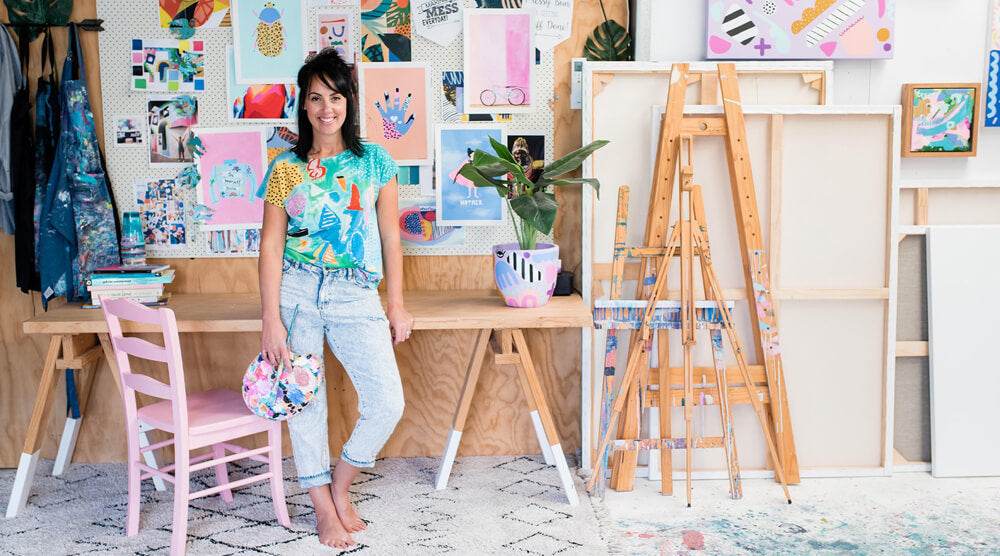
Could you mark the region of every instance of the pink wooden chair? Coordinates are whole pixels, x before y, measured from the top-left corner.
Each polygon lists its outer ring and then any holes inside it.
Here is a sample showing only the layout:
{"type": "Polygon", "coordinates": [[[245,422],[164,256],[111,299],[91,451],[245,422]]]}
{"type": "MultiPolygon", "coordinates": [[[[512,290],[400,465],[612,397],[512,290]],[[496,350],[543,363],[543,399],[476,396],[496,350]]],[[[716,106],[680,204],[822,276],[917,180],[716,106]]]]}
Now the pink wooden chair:
{"type": "Polygon", "coordinates": [[[174,512],[171,554],[182,554],[185,549],[189,501],[217,493],[227,502],[233,502],[232,489],[260,481],[270,480],[273,505],[279,524],[290,526],[282,481],[281,440],[281,423],[256,416],[246,407],[239,392],[227,389],[216,389],[190,395],[186,394],[183,366],[175,316],[171,308],[150,309],[130,300],[119,299],[104,302],[103,309],[119,371],[127,428],[128,458],[128,501],[126,535],[134,537],[139,531],[140,481],[155,476],[174,483],[174,512]],[[236,481],[229,482],[226,463],[243,458],[248,458],[269,463],[267,472],[236,481]],[[132,372],[128,355],[143,359],[166,362],[169,373],[169,385],[148,376],[132,372]],[[163,348],[138,337],[123,337],[120,319],[151,325],[163,334],[163,348]],[[159,469],[141,462],[142,453],[174,444],[175,462],[159,469]],[[190,493],[190,473],[210,467],[214,468],[217,486],[190,493]],[[139,422],[173,435],[172,439],[142,447],[139,441],[139,422]],[[268,432],[268,445],[251,451],[227,441],[262,432],[268,432]],[[136,392],[164,400],[137,409],[136,392]],[[192,457],[190,451],[211,445],[211,452],[192,457]]]}

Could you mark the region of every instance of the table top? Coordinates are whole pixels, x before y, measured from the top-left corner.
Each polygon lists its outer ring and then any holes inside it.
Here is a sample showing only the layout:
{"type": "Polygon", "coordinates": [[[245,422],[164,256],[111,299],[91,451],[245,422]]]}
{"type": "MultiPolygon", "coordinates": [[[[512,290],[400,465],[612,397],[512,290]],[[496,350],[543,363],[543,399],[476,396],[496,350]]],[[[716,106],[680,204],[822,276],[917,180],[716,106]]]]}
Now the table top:
{"type": "MultiPolygon", "coordinates": [[[[547,304],[537,308],[514,308],[506,306],[497,290],[450,290],[446,291],[408,291],[404,293],[406,308],[415,317],[414,330],[513,328],[589,328],[594,325],[590,308],[586,306],[579,294],[553,297],[547,304]]],[[[260,332],[262,328],[259,293],[239,294],[173,294],[166,306],[175,312],[179,332],[260,332]]],[[[23,322],[23,332],[31,334],[71,334],[108,332],[100,309],[81,309],[81,303],[67,303],[23,322]]],[[[153,331],[154,327],[129,322],[124,331],[133,332],[153,331]]]]}

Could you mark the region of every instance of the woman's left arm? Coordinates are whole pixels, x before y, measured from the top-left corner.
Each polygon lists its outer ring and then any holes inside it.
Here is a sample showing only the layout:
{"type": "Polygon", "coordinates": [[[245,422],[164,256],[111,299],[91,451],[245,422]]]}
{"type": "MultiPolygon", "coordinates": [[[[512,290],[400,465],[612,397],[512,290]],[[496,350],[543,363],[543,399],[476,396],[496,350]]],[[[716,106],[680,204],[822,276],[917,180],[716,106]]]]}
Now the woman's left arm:
{"type": "Polygon", "coordinates": [[[394,177],[380,189],[376,203],[376,209],[380,234],[384,272],[388,302],[387,316],[393,335],[393,343],[398,344],[408,339],[413,327],[414,318],[405,310],[403,298],[403,270],[402,253],[398,223],[398,183],[394,177]]]}

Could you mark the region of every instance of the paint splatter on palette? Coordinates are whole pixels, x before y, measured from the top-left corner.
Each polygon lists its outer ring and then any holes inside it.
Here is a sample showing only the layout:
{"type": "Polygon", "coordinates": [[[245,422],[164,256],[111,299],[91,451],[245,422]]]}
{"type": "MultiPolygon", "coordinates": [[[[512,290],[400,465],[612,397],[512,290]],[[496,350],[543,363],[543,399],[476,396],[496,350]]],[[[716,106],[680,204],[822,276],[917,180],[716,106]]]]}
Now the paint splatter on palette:
{"type": "Polygon", "coordinates": [[[894,57],[894,25],[896,0],[708,0],[707,9],[706,56],[710,59],[745,59],[749,60],[774,59],[886,59],[894,57]]]}

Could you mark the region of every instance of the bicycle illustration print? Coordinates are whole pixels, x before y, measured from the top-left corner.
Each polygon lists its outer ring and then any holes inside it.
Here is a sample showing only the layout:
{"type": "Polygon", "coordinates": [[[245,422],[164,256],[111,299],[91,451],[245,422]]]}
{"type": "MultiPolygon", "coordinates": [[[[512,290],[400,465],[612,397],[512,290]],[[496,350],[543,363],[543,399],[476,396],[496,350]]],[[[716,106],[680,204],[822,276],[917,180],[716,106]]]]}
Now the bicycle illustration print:
{"type": "Polygon", "coordinates": [[[509,86],[495,86],[482,90],[480,94],[480,99],[484,106],[495,106],[499,100],[499,104],[508,104],[512,106],[519,106],[525,104],[526,96],[524,90],[520,87],[507,85],[509,86]]]}

